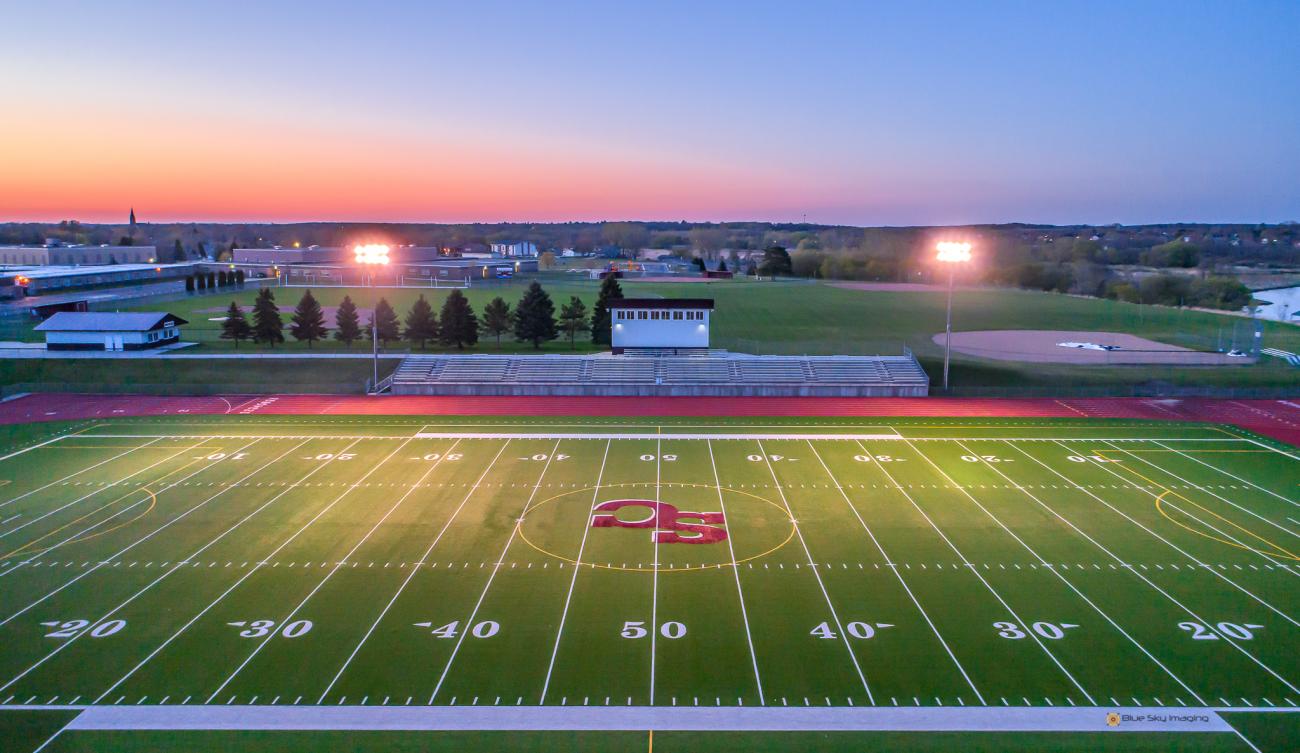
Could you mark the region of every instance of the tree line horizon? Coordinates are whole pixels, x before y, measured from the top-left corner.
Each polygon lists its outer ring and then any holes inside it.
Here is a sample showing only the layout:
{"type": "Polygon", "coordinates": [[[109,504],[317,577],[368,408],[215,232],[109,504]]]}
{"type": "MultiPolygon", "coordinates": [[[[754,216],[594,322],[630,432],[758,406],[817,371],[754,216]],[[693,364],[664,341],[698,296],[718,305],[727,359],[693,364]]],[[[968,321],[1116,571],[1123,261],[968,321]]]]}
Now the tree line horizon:
{"type": "MultiPolygon", "coordinates": [[[[574,349],[579,334],[590,332],[592,343],[609,345],[611,338],[610,302],[624,297],[616,276],[606,276],[590,314],[583,300],[574,295],[556,311],[554,303],[539,281],[533,281],[513,307],[499,295],[484,306],[481,318],[462,291],[453,288],[443,302],[440,312],[436,312],[422,293],[401,319],[385,297],[380,297],[364,326],[351,295],[346,295],[336,310],[333,332],[326,325],[324,311],[310,289],[305,290],[290,316],[289,335],[313,348],[314,343],[332,337],[349,348],[356,342],[375,338],[382,347],[404,340],[423,351],[430,342],[460,350],[477,345],[481,336],[495,338],[499,348],[502,336],[512,334],[516,342],[529,342],[536,349],[564,334],[574,349]]],[[[251,320],[237,301],[232,301],[222,322],[220,338],[232,341],[237,349],[242,340],[272,347],[285,341],[285,323],[271,287],[261,288],[251,308],[251,320]]]]}

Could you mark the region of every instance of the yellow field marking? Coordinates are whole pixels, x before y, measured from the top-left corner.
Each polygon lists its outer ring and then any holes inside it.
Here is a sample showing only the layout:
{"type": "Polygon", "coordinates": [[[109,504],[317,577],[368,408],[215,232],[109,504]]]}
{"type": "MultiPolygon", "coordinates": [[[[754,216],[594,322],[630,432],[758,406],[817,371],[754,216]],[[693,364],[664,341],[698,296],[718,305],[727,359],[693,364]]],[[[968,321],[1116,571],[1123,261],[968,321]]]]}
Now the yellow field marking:
{"type": "MultiPolygon", "coordinates": [[[[171,450],[175,449],[174,447],[162,445],[90,445],[68,446],[50,446],[54,449],[72,450],[103,449],[152,449],[171,450]]],[[[206,447],[202,445],[196,445],[185,449],[190,450],[202,450],[215,449],[212,447],[206,447]]],[[[218,451],[220,446],[214,446],[218,451]]]]}
{"type": "MultiPolygon", "coordinates": [[[[129,491],[97,508],[78,517],[60,526],[6,554],[0,555],[0,559],[5,559],[23,552],[37,543],[65,529],[114,505],[139,491],[144,491],[154,498],[150,510],[156,502],[156,496],[146,488],[129,491]]],[[[164,475],[159,482],[206,458],[199,457],[192,460],[164,475]]],[[[189,451],[200,446],[196,445],[182,451],[189,451]]],[[[114,530],[122,526],[115,526],[107,530],[114,530]]],[[[132,522],[140,517],[138,516],[127,522],[132,522]]],[[[77,541],[82,539],[73,539],[77,541]]]]}
{"type": "MultiPolygon", "coordinates": [[[[117,530],[138,520],[153,511],[157,503],[156,493],[147,488],[142,488],[137,491],[150,495],[149,505],[137,515],[109,528],[90,534],[70,539],[62,543],[79,543],[117,530]]],[[[51,532],[5,555],[0,555],[0,559],[5,559],[19,554],[26,553],[32,556],[37,556],[53,548],[53,546],[31,551],[27,551],[29,547],[46,538],[55,532],[51,532]]]]}
{"type": "Polygon", "coordinates": [[[1133,469],[1124,465],[1113,458],[1108,457],[1098,450],[1093,450],[1094,454],[1110,461],[1117,467],[1142,479],[1164,491],[1156,496],[1155,505],[1161,515],[1178,525],[1194,533],[1233,547],[1263,555],[1300,561],[1300,556],[1204,506],[1133,469]],[[1162,504],[1165,497],[1170,495],[1177,497],[1249,536],[1262,542],[1275,551],[1269,552],[1241,544],[1203,532],[1177,520],[1166,512],[1162,504]]]}
{"type": "Polygon", "coordinates": [[[1251,547],[1206,533],[1190,526],[1176,519],[1165,510],[1162,504],[1163,497],[1171,492],[1167,491],[1158,495],[1155,502],[1157,510],[1168,520],[1193,533],[1233,547],[1271,557],[1275,557],[1300,561],[1300,558],[1270,542],[1266,542],[1271,546],[1276,547],[1278,551],[1270,552],[1251,547]]]}
{"type": "Polygon", "coordinates": [[[1182,450],[1159,448],[1161,449],[1134,450],[1126,449],[1125,452],[1137,454],[1140,453],[1170,453],[1193,454],[1218,453],[1249,453],[1274,454],[1274,450],[1262,449],[1224,450],[1204,450],[1192,449],[1182,450]]]}
{"type": "MultiPolygon", "coordinates": [[[[640,572],[653,572],[655,568],[603,565],[591,562],[580,563],[576,560],[557,554],[535,544],[527,537],[522,524],[517,523],[519,537],[533,549],[544,555],[567,562],[571,564],[615,571],[640,572]]],[[[780,549],[790,542],[796,533],[795,524],[791,522],[790,531],[783,541],[767,550],[749,557],[697,567],[681,567],[657,568],[660,573],[695,571],[712,567],[736,566],[765,557],[780,549]]],[[[540,501],[525,510],[523,517],[527,518],[529,513],[541,506],[567,496],[587,492],[593,492],[599,489],[633,486],[646,486],[646,482],[626,482],[577,489],[555,495],[540,501]]],[[[789,514],[784,507],[766,498],[741,490],[713,485],[682,482],[671,485],[710,489],[744,495],[768,504],[779,510],[783,518],[788,519],[789,514]]],[[[590,526],[590,513],[586,522],[590,526]]]]}

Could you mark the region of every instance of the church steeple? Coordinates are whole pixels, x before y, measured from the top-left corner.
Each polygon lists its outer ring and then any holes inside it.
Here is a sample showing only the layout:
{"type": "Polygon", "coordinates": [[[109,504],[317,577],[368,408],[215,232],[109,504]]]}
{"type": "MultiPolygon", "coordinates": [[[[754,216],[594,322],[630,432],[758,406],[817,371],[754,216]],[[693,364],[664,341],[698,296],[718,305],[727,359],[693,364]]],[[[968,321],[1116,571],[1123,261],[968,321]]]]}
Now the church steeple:
{"type": "Polygon", "coordinates": [[[133,207],[130,209],[129,224],[132,229],[136,226],[136,218],[133,207]]]}

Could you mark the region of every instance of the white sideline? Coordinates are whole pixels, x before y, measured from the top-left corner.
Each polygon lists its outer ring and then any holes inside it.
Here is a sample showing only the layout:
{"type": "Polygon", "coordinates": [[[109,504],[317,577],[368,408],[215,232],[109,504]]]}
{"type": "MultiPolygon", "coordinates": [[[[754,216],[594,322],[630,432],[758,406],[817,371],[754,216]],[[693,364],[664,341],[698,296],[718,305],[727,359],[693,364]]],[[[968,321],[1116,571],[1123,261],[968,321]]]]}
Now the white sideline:
{"type": "Polygon", "coordinates": [[[942,732],[1102,732],[1233,733],[1233,729],[1218,713],[1239,709],[1140,707],[1034,707],[1028,708],[968,707],[877,708],[863,707],[806,708],[758,707],[699,708],[669,707],[506,707],[216,706],[90,706],[66,727],[70,730],[384,730],[413,731],[466,730],[544,730],[779,731],[786,730],[942,732]],[[1121,714],[1120,723],[1113,727],[1106,724],[1108,713],[1121,714]]]}
{"type": "Polygon", "coordinates": [[[418,439],[447,439],[460,438],[483,439],[530,439],[549,440],[553,439],[656,440],[711,440],[715,439],[754,440],[816,439],[820,440],[841,439],[902,439],[899,434],[805,434],[775,433],[771,434],[735,433],[655,433],[651,432],[635,433],[548,433],[544,432],[516,433],[421,432],[413,436],[418,439]]]}

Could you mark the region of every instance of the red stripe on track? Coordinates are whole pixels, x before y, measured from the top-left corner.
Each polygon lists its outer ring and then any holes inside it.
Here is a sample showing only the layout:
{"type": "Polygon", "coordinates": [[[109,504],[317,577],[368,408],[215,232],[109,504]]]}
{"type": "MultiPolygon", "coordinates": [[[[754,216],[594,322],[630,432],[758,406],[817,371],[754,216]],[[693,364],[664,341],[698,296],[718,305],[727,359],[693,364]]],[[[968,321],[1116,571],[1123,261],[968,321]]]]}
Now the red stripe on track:
{"type": "Polygon", "coordinates": [[[63,420],[83,420],[129,416],[238,414],[312,415],[434,415],[661,416],[800,416],[873,417],[896,416],[969,417],[1068,417],[1121,418],[1228,423],[1300,446],[1300,401],[1258,400],[1123,398],[1068,399],[940,398],[759,398],[491,397],[322,395],[236,395],[180,397],[136,395],[34,394],[0,403],[0,424],[63,420]]]}

